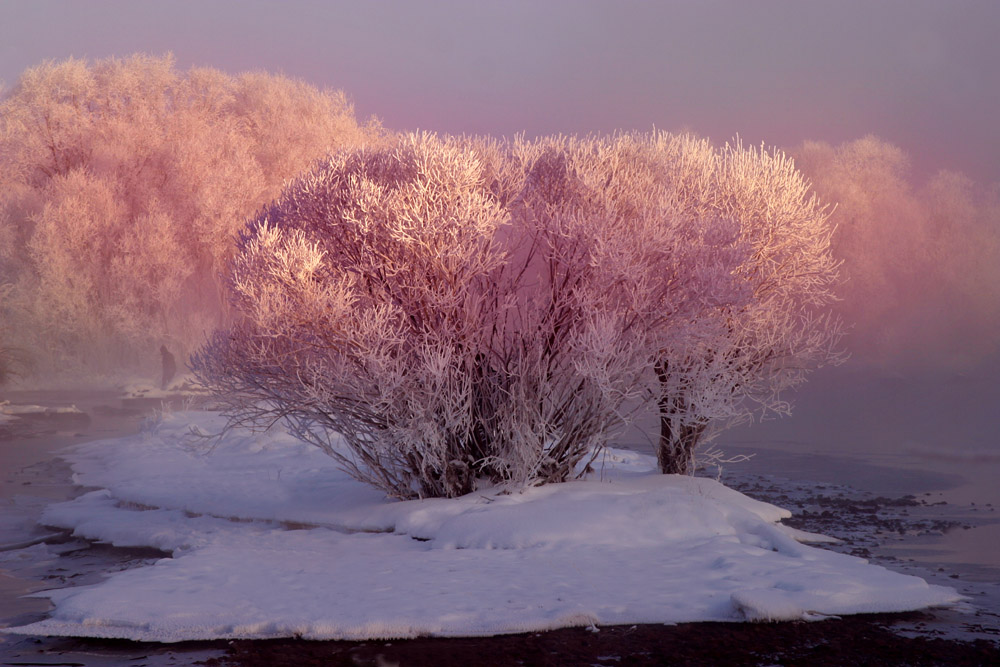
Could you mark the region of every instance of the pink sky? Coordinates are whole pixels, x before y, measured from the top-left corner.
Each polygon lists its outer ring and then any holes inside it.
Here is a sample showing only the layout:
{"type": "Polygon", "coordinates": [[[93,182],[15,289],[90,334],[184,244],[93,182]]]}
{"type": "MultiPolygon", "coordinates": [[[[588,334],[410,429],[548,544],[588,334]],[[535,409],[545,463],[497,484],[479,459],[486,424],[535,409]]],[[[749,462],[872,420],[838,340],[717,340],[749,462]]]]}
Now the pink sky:
{"type": "Polygon", "coordinates": [[[173,52],[180,66],[209,65],[231,72],[256,69],[280,72],[348,92],[360,116],[378,115],[389,128],[496,134],[588,133],[628,129],[689,129],[722,142],[738,132],[747,142],[791,146],[807,138],[838,142],[873,133],[909,151],[923,174],[941,167],[960,169],[983,181],[1000,181],[1000,73],[1000,2],[985,0],[687,1],[654,2],[563,0],[338,2],[234,0],[150,2],[95,0],[81,2],[0,0],[0,81],[11,87],[23,69],[47,59],[173,52]]]}

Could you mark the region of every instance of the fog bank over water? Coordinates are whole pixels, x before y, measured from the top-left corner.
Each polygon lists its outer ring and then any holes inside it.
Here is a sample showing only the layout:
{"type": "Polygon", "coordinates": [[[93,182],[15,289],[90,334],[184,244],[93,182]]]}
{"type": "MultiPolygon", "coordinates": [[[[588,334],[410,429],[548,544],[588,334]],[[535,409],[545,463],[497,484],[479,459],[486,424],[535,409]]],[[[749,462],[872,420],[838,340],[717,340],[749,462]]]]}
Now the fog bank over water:
{"type": "Polygon", "coordinates": [[[856,365],[819,370],[796,398],[793,416],[768,420],[741,428],[739,433],[723,436],[726,441],[804,443],[810,451],[840,452],[863,455],[875,452],[925,460],[932,469],[935,461],[951,460],[971,465],[1000,464],[1000,441],[996,408],[1000,401],[1000,363],[994,360],[964,372],[942,371],[902,372],[860,368],[856,365]]]}
{"type": "Polygon", "coordinates": [[[838,145],[809,140],[791,150],[799,167],[812,182],[815,191],[831,208],[836,229],[832,242],[834,255],[841,261],[840,303],[834,308],[851,327],[844,343],[856,364],[887,368],[934,371],[969,371],[994,358],[1000,351],[1000,215],[1000,188],[977,182],[960,172],[941,169],[927,179],[915,176],[910,155],[899,147],[872,135],[838,145]]]}

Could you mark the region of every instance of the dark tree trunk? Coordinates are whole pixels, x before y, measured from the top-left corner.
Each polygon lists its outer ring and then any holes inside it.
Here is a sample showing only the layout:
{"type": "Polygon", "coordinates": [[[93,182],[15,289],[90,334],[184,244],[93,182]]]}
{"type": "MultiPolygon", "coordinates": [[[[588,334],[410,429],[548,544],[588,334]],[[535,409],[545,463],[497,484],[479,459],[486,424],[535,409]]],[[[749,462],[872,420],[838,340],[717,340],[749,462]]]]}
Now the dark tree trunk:
{"type": "Polygon", "coordinates": [[[694,470],[694,452],[707,427],[707,423],[700,421],[689,423],[678,417],[686,412],[688,407],[683,395],[670,395],[668,389],[669,372],[667,362],[660,361],[654,366],[662,388],[662,393],[658,401],[660,424],[660,435],[656,450],[660,471],[665,474],[692,474],[694,470]]]}
{"type": "Polygon", "coordinates": [[[665,474],[692,474],[694,470],[694,454],[700,440],[706,429],[706,424],[687,425],[678,422],[676,418],[663,412],[661,407],[660,422],[660,436],[657,448],[657,458],[661,472],[665,474]]]}

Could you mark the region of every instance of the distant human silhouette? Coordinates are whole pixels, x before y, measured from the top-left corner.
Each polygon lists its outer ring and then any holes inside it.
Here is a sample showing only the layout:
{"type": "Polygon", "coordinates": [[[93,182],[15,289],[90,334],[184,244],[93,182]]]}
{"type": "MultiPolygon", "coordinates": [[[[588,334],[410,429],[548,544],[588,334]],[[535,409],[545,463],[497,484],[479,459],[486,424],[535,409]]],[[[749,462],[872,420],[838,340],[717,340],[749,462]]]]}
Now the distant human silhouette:
{"type": "Polygon", "coordinates": [[[176,373],[176,364],[174,356],[169,351],[164,344],[160,349],[162,360],[162,379],[161,388],[165,390],[176,373]]]}

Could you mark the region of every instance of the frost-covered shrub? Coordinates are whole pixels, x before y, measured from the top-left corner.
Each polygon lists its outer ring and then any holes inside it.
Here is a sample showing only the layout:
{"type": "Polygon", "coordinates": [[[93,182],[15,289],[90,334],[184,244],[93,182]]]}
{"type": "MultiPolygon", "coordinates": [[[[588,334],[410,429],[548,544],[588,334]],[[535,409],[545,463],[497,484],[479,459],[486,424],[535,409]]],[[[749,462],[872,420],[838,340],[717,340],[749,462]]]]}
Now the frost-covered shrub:
{"type": "Polygon", "coordinates": [[[523,484],[565,480],[614,424],[618,398],[608,400],[577,362],[614,354],[605,340],[601,349],[591,340],[597,318],[582,318],[583,305],[572,293],[532,283],[536,242],[529,230],[512,224],[506,193],[519,193],[523,178],[507,148],[485,141],[410,135],[391,147],[336,154],[299,180],[243,231],[230,279],[237,322],[229,331],[219,333],[194,361],[198,376],[230,398],[230,413],[237,422],[266,425],[284,417],[301,439],[319,446],[355,476],[396,496],[455,496],[472,491],[477,477],[523,484]]]}
{"type": "Polygon", "coordinates": [[[322,448],[355,476],[396,496],[454,496],[473,490],[477,478],[524,484],[564,481],[627,419],[623,406],[655,401],[662,422],[658,454],[663,472],[689,472],[697,445],[721,428],[762,410],[782,410],[779,392],[801,381],[807,368],[832,359],[839,327],[812,312],[827,303],[836,265],[829,259],[826,216],[786,158],[737,146],[718,151],[702,140],[659,133],[583,139],[553,138],[508,145],[488,140],[410,135],[393,146],[334,154],[297,182],[243,230],[230,278],[236,326],[218,334],[196,359],[196,373],[228,398],[233,421],[263,427],[284,419],[299,437],[322,448]]]}

